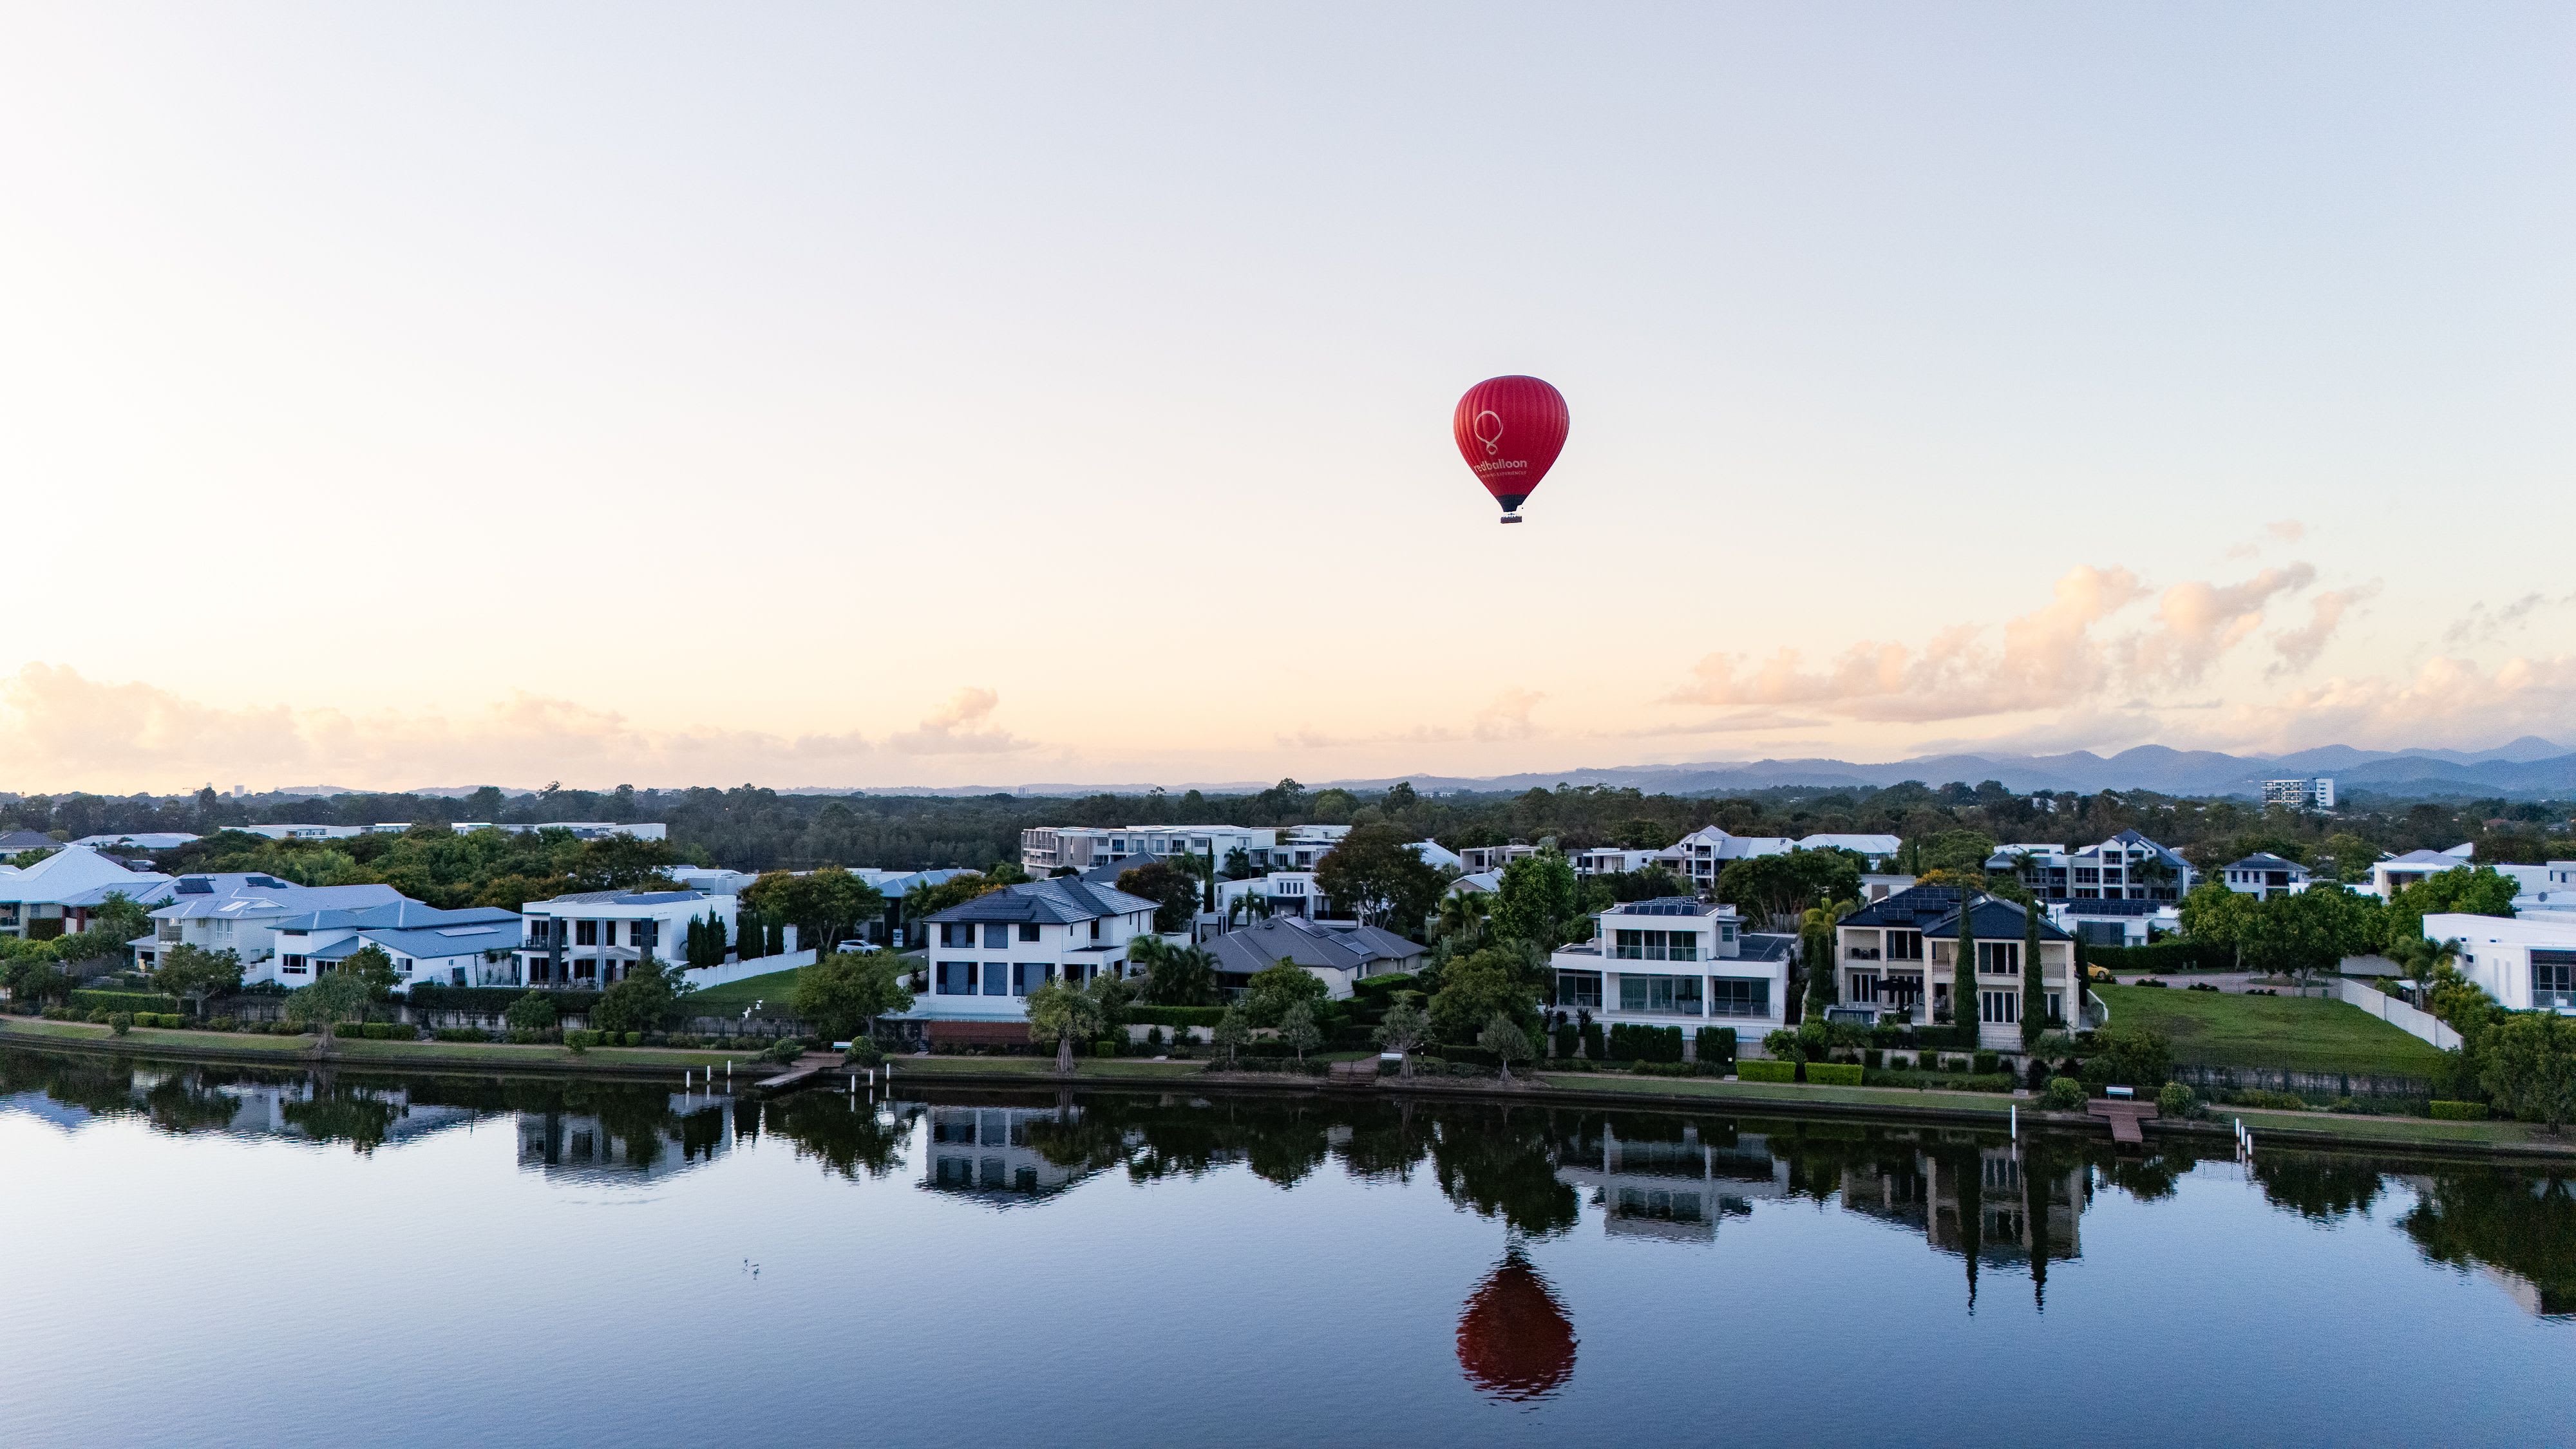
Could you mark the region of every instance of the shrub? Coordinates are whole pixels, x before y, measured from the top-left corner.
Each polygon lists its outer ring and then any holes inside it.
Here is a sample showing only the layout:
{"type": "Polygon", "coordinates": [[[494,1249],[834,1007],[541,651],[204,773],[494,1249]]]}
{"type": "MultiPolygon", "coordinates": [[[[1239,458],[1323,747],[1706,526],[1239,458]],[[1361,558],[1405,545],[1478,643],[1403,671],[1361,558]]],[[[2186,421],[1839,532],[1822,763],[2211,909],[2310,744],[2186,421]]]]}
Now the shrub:
{"type": "Polygon", "coordinates": [[[1578,1027],[1578,1038],[1583,1055],[1596,1061],[1604,1059],[1606,1055],[1605,1037],[1601,1024],[1596,1021],[1585,1021],[1578,1027]]]}
{"type": "Polygon", "coordinates": [[[1968,1074],[1972,1067],[1972,1059],[1965,1057],[1945,1057],[1940,1059],[1940,1070],[1954,1074],[1968,1074]]]}
{"type": "Polygon", "coordinates": [[[2235,1104],[2254,1108],[2287,1111],[2309,1111],[2309,1105],[2303,1098],[2291,1093],[2256,1089],[2236,1092],[2231,1099],[2235,1104]]]}
{"type": "Polygon", "coordinates": [[[1115,1058],[1118,1054],[1118,1043],[1113,1039],[1102,1038],[1094,1042],[1093,1053],[1095,1057],[1106,1058],[1115,1058]]]}
{"type": "Polygon", "coordinates": [[[623,1044],[629,1048],[643,1046],[644,1032],[631,1030],[623,1033],[623,1044]]]}
{"type": "Polygon", "coordinates": [[[1579,1029],[1571,1023],[1558,1025],[1551,1034],[1553,1055],[1559,1058],[1569,1058],[1576,1055],[1579,1039],[1579,1029]]]}
{"type": "Polygon", "coordinates": [[[760,1054],[763,1060],[782,1065],[793,1064],[805,1051],[805,1043],[801,1038],[784,1037],[771,1042],[760,1054]]]}
{"type": "Polygon", "coordinates": [[[1973,1054],[1971,1070],[1975,1073],[1982,1075],[1991,1074],[2002,1069],[2000,1055],[1991,1051],[1979,1051],[1973,1054]]]}
{"type": "Polygon", "coordinates": [[[2073,1078],[2060,1076],[2049,1079],[2042,1098],[2042,1106],[2051,1111],[2081,1111],[2087,1103],[2087,1093],[2082,1083],[2073,1078]]]}
{"type": "Polygon", "coordinates": [[[240,1024],[235,1017],[228,1016],[218,1016],[208,1022],[208,1030],[220,1032],[234,1032],[240,1029],[240,1024]]]}
{"type": "Polygon", "coordinates": [[[2158,1093],[2157,1101],[2160,1115],[2169,1118],[2188,1118],[2197,1114],[2199,1104],[2195,1093],[2189,1086],[2179,1083],[2167,1083],[2158,1093]]]}
{"type": "Polygon", "coordinates": [[[180,1010],[180,1003],[176,997],[159,993],[104,990],[73,990],[68,995],[69,1005],[82,1010],[133,1013],[174,1013],[180,1010]]]}
{"type": "Polygon", "coordinates": [[[2429,1103],[2429,1115],[2434,1119],[2470,1121],[2485,1120],[2490,1116],[2490,1109],[2487,1104],[2479,1102],[2435,1099],[2429,1103]]]}
{"type": "Polygon", "coordinates": [[[433,1034],[434,1039],[439,1042],[480,1043],[490,1041],[490,1034],[482,1028],[467,1027],[438,1029],[433,1034]]]}
{"type": "Polygon", "coordinates": [[[1130,1005],[1122,1010],[1121,1015],[1127,1023],[1166,1027],[1194,1027],[1213,1028],[1221,1019],[1225,1008],[1212,1006],[1206,1007],[1140,1005],[1130,1005]]]}
{"type": "Polygon", "coordinates": [[[1738,1041],[1735,1029],[1731,1027],[1702,1027],[1696,1031],[1694,1045],[1695,1055],[1700,1064],[1720,1067],[1731,1071],[1737,1054],[1738,1041]]]}
{"type": "Polygon", "coordinates": [[[1749,1059],[1737,1062],[1736,1075],[1741,1082],[1791,1082],[1795,1080],[1796,1064],[1781,1060],[1749,1059]]]}
{"type": "Polygon", "coordinates": [[[1620,1024],[1611,1026],[1608,1035],[1608,1053],[1611,1059],[1660,1062],[1680,1062],[1683,1043],[1681,1028],[1620,1024]]]}
{"type": "Polygon", "coordinates": [[[535,1045],[548,1044],[555,1040],[556,1033],[547,1030],[524,1028],[511,1028],[506,1031],[506,1039],[510,1044],[525,1045],[535,1045]]]}
{"type": "Polygon", "coordinates": [[[1865,1070],[1861,1065],[1845,1063],[1810,1062],[1805,1067],[1806,1079],[1811,1084],[1850,1086],[1862,1086],[1865,1070]]]}
{"type": "Polygon", "coordinates": [[[110,1015],[107,1023],[114,1034],[121,1037],[127,1034],[133,1025],[133,1017],[131,1013],[117,1012],[110,1015]]]}
{"type": "Polygon", "coordinates": [[[1692,1064],[1639,1061],[1631,1064],[1629,1069],[1633,1074],[1649,1076],[1680,1077],[1697,1074],[1697,1069],[1692,1064]]]}
{"type": "Polygon", "coordinates": [[[1862,1054],[1864,1068],[1875,1069],[1884,1066],[1884,1053],[1879,1048],[1873,1047],[1864,1050],[1862,1054]]]}

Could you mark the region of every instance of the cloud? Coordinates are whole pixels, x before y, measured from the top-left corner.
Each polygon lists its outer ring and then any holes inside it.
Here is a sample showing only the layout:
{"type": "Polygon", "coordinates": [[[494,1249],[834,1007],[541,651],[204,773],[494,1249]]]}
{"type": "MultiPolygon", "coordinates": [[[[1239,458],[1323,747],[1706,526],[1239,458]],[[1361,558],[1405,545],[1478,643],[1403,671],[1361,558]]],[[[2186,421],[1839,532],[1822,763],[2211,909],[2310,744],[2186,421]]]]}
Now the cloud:
{"type": "Polygon", "coordinates": [[[2506,634],[2519,627],[2534,614],[2576,603],[2576,591],[2557,598],[2533,591],[2491,611],[2483,602],[2472,605],[2469,613],[2446,630],[2441,643],[2444,648],[2455,649],[2470,647],[2480,643],[2500,642],[2506,634]]]}
{"type": "Polygon", "coordinates": [[[1032,743],[986,724],[998,704],[998,694],[989,688],[961,688],[944,707],[923,720],[917,729],[890,736],[887,746],[900,753],[921,755],[1010,753],[1032,748],[1032,743]]]}
{"type": "Polygon", "coordinates": [[[2490,671],[2469,660],[2444,655],[2428,661],[2409,679],[2339,677],[2288,692],[2272,700],[2233,707],[2203,728],[2209,736],[2240,747],[2295,748],[2333,739],[2363,747],[2400,748],[2436,741],[2466,742],[2533,733],[2557,739],[2576,715],[2576,653],[2544,658],[2514,657],[2490,671]]]}
{"type": "Polygon", "coordinates": [[[1506,690],[1476,715],[1473,732],[1478,741],[1524,740],[1536,737],[1540,732],[1530,717],[1532,708],[1546,697],[1542,693],[1515,688],[1506,690]]]}
{"type": "Polygon", "coordinates": [[[2283,568],[2270,568],[2241,583],[2222,586],[2200,580],[2167,589],[2158,602],[2158,628],[2131,640],[2128,666],[2133,674],[2147,681],[2176,684],[2197,682],[2218,659],[2261,627],[2266,606],[2278,595],[2303,590],[2315,581],[2315,569],[2307,563],[2295,563],[2283,568]]]}
{"type": "Polygon", "coordinates": [[[2112,660],[2092,634],[2096,626],[2143,596],[2142,586],[2128,569],[2078,566],[2058,579],[2050,604],[2003,624],[2000,649],[1986,647],[1978,626],[1958,626],[1942,631],[1918,652],[1898,643],[1859,642],[1823,668],[1807,669],[1799,652],[1785,648],[1758,662],[1738,654],[1714,653],[1697,662],[1694,680],[1662,701],[1732,707],[1807,706],[1862,720],[1917,723],[2063,706],[2096,694],[2107,682],[2112,660]]]}
{"type": "Polygon", "coordinates": [[[1485,742],[1521,741],[1545,737],[1545,732],[1530,719],[1532,708],[1546,697],[1543,693],[1508,687],[1477,713],[1468,728],[1427,725],[1398,730],[1342,735],[1307,727],[1273,736],[1280,746],[1303,749],[1336,749],[1389,744],[1454,744],[1468,741],[1485,742]]]}
{"type": "Polygon", "coordinates": [[[2279,659],[2265,671],[2267,680],[2302,672],[2315,663],[2349,609],[2379,592],[2376,582],[2349,589],[2325,591],[2312,598],[2310,622],[2272,637],[2279,659]]]}
{"type": "MultiPolygon", "coordinates": [[[[458,783],[522,783],[558,777],[599,786],[622,781],[671,784],[755,778],[853,781],[888,764],[887,751],[856,732],[785,736],[758,731],[647,727],[617,713],[522,691],[465,716],[303,709],[283,705],[228,708],[205,704],[149,684],[92,681],[69,667],[30,663],[0,682],[0,788],[23,790],[182,788],[208,782],[270,785],[328,783],[389,790],[458,783]]],[[[990,691],[968,691],[907,736],[905,754],[980,753],[1029,747],[999,731],[976,728],[997,703],[990,691]]]]}
{"type": "Polygon", "coordinates": [[[2295,544],[2305,538],[2306,526],[2298,520],[2281,520],[2266,525],[2256,538],[2230,548],[2226,553],[2229,558],[2248,558],[2257,555],[2267,543],[2295,544]]]}

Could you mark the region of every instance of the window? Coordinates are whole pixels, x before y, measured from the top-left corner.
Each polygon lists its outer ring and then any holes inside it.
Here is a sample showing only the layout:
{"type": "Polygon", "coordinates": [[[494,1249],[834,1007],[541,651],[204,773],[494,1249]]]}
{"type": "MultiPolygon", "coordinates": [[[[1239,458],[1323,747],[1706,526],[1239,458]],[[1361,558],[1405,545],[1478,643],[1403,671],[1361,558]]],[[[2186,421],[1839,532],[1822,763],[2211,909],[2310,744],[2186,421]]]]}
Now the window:
{"type": "Polygon", "coordinates": [[[1556,1006],[1566,1010],[1586,1010],[1598,1013],[1602,1007],[1602,974],[1597,972],[1561,971],[1557,973],[1556,1006]]]}
{"type": "Polygon", "coordinates": [[[1041,982],[1045,980],[1049,967],[1043,963],[1018,963],[1012,967],[1013,981],[1012,995],[1026,996],[1041,982]]]}
{"type": "Polygon", "coordinates": [[[2050,1023],[2061,1023],[2065,1020],[2063,1006],[2063,993],[2052,991],[2045,993],[2045,1007],[2050,1023]]]}
{"type": "Polygon", "coordinates": [[[1924,959],[1923,937],[1921,931],[1901,930],[1889,930],[1887,934],[1886,957],[1890,960],[1903,960],[1920,961],[1924,959]]]}
{"type": "Polygon", "coordinates": [[[1878,998],[1880,976],[1874,972],[1853,972],[1850,976],[1850,998],[1854,1003],[1875,1002],[1878,998]]]}
{"type": "Polygon", "coordinates": [[[2533,983],[2533,1009],[2562,1010],[2576,1008],[2576,951],[2534,949],[2530,954],[2533,983]]]}
{"type": "Polygon", "coordinates": [[[1980,974],[2016,976],[2020,974],[2020,952],[2022,943],[2009,941],[1978,941],[1977,946],[1977,969],[1980,974]]]}
{"type": "Polygon", "coordinates": [[[937,995],[972,995],[975,990],[975,962],[944,962],[937,966],[937,995]]]}
{"type": "Polygon", "coordinates": [[[1619,930],[1614,933],[1614,953],[1617,959],[1690,961],[1698,959],[1698,933],[1694,931],[1655,931],[1619,930]]]}
{"type": "Polygon", "coordinates": [[[1101,939],[1101,923],[1099,919],[1095,918],[1089,922],[1089,938],[1095,941],[1101,939]]]}
{"type": "Polygon", "coordinates": [[[1018,928],[1018,939],[1024,943],[1033,943],[1040,940],[1040,928],[1039,923],[1021,923],[1018,928]]]}
{"type": "Polygon", "coordinates": [[[1003,963],[995,962],[987,965],[982,974],[982,994],[988,996],[1004,996],[1010,994],[1009,968],[1003,963]]]}
{"type": "Polygon", "coordinates": [[[939,932],[938,944],[943,947],[968,947],[972,945],[972,927],[953,923],[941,923],[938,928],[939,932]]]}
{"type": "Polygon", "coordinates": [[[1769,990],[1770,983],[1767,979],[1721,978],[1710,981],[1709,1015],[1723,1017],[1768,1017],[1771,1013],[1769,990]]]}
{"type": "Polygon", "coordinates": [[[591,920],[575,921],[574,945],[598,945],[598,922],[591,920]]]}
{"type": "Polygon", "coordinates": [[[983,946],[988,949],[1003,949],[1008,946],[1011,933],[1009,923],[992,922],[983,924],[983,946]]]}
{"type": "Polygon", "coordinates": [[[1697,977],[1622,975],[1621,1011],[1699,1015],[1702,1010],[1701,980],[1697,977]]]}
{"type": "Polygon", "coordinates": [[[1980,991],[1980,1021],[1990,1024],[2013,1024],[2019,1021],[2020,994],[2016,991],[1989,991],[1980,991]]]}

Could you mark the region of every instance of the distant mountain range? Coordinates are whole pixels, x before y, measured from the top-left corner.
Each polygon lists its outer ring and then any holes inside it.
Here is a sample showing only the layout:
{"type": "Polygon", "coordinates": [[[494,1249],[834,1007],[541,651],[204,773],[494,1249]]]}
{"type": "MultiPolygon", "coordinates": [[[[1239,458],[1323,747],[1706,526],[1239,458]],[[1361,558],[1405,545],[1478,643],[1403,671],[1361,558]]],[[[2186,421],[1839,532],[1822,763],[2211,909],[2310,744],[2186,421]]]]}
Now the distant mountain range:
{"type": "MultiPolygon", "coordinates": [[[[1564,784],[1633,787],[1650,794],[1713,795],[1780,787],[1876,789],[1910,780],[1933,784],[1996,780],[2015,792],[2141,790],[2177,795],[2258,795],[2263,780],[2330,774],[2340,790],[2420,797],[2564,798],[2576,795],[2576,750],[2533,735],[2475,752],[2423,748],[2381,752],[2333,744],[2274,757],[2141,746],[2105,757],[2088,751],[2049,755],[1953,753],[1871,764],[1824,758],[1598,767],[1480,777],[1423,774],[1308,782],[1309,788],[1381,789],[1403,779],[1425,792],[1515,792],[1564,784]]],[[[1049,782],[1002,786],[793,787],[783,793],[963,796],[998,794],[1051,797],[1145,792],[1145,783],[1095,784],[1049,782]]],[[[1269,781],[1168,783],[1171,792],[1252,793],[1269,781]]],[[[304,786],[275,792],[307,796],[352,793],[334,786],[304,786]]],[[[462,797],[474,786],[417,789],[414,794],[462,797]]],[[[532,792],[505,786],[511,796],[532,792]]]]}

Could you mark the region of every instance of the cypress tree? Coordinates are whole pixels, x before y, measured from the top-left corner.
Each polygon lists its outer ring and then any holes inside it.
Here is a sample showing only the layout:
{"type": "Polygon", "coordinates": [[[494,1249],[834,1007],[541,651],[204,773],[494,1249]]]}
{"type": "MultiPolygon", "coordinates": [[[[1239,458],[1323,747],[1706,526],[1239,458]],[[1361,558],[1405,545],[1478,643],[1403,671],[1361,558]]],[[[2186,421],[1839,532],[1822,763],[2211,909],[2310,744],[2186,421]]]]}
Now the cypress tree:
{"type": "Polygon", "coordinates": [[[1965,1030],[1965,1043],[1973,1048],[1977,1041],[1978,1003],[1976,991],[1975,939],[1973,934],[1972,915],[1977,893],[1962,887],[1954,957],[1953,998],[1953,1026],[1965,1030]]]}
{"type": "Polygon", "coordinates": [[[2023,985],[2021,1011],[2021,1041],[2026,1052],[2033,1047],[2045,1025],[2045,996],[2041,962],[2040,906],[2036,899],[2025,905],[2026,926],[2022,953],[2023,985]]]}
{"type": "Polygon", "coordinates": [[[704,967],[704,926],[701,918],[691,917],[684,930],[683,959],[689,968],[704,967]]]}

